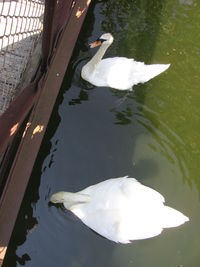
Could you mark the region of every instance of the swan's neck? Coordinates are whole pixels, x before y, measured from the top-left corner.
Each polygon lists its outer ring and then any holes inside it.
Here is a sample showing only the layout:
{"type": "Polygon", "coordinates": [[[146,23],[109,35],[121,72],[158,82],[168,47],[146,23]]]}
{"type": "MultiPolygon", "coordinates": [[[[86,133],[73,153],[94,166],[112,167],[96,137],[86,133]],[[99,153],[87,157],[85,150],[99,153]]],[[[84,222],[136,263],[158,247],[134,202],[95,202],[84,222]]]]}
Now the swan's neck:
{"type": "Polygon", "coordinates": [[[96,53],[90,61],[89,61],[87,65],[89,65],[91,69],[91,71],[94,70],[98,63],[100,62],[109,46],[111,45],[109,44],[102,44],[96,53]]]}

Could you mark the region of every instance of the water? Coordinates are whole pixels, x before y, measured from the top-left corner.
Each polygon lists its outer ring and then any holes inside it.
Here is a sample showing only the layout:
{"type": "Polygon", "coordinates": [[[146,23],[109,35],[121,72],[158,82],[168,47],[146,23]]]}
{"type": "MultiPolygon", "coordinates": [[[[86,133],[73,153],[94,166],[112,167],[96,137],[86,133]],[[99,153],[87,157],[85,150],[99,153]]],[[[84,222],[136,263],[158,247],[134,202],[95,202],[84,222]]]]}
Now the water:
{"type": "Polygon", "coordinates": [[[200,178],[199,171],[200,153],[199,124],[200,112],[199,102],[200,96],[199,84],[200,36],[200,4],[197,0],[143,1],[109,0],[111,1],[93,1],[76,47],[69,67],[38,158],[25,196],[3,267],[20,266],[34,267],[39,266],[68,266],[72,267],[83,266],[124,266],[145,267],[149,266],[176,267],[188,266],[198,267],[200,262],[199,248],[200,244],[200,178]],[[58,190],[77,191],[87,186],[112,177],[119,177],[125,175],[135,177],[144,184],[157,190],[165,196],[167,205],[174,207],[190,217],[191,221],[177,228],[164,230],[160,236],[146,240],[136,241],[128,245],[116,244],[99,236],[81,223],[75,216],[59,207],[48,205],[50,195],[58,190]],[[88,44],[104,32],[112,32],[115,38],[114,43],[107,52],[107,56],[125,56],[149,63],[172,63],[169,70],[145,84],[135,86],[132,92],[128,94],[107,88],[97,88],[83,81],[80,77],[81,68],[97,50],[89,50],[88,44]]]}

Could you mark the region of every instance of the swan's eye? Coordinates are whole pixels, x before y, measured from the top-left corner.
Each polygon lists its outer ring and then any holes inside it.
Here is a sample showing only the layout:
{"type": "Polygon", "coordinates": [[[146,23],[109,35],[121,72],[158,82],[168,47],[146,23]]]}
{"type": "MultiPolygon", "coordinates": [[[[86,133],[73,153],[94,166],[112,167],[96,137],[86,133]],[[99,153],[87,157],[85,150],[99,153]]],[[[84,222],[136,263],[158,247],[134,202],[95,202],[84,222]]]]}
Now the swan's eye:
{"type": "Polygon", "coordinates": [[[98,41],[100,41],[102,43],[108,40],[101,38],[99,38],[98,41]]]}
{"type": "Polygon", "coordinates": [[[99,46],[104,42],[108,40],[102,38],[98,38],[97,40],[89,44],[90,48],[93,48],[99,46]]]}

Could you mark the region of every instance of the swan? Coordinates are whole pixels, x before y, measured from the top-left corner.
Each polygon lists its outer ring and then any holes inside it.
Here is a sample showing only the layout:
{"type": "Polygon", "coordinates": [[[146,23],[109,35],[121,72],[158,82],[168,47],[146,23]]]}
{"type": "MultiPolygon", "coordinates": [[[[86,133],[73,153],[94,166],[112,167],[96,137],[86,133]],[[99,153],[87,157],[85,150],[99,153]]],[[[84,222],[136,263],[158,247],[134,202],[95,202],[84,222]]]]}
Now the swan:
{"type": "Polygon", "coordinates": [[[95,185],[90,186],[76,193],[66,192],[59,192],[52,195],[50,199],[51,203],[63,203],[65,208],[69,210],[82,220],[83,223],[102,236],[110,240],[120,243],[129,243],[133,240],[145,239],[159,235],[164,228],[176,227],[184,223],[190,219],[180,212],[170,207],[164,205],[165,199],[160,193],[142,184],[134,178],[130,178],[126,176],[124,177],[108,179],[95,185]]]}
{"type": "Polygon", "coordinates": [[[170,64],[158,64],[146,65],[142,62],[138,62],[131,58],[121,57],[117,57],[102,59],[105,53],[108,48],[113,42],[114,38],[110,33],[105,33],[96,41],[91,43],[90,46],[92,48],[100,45],[100,48],[90,61],[85,65],[83,67],[81,71],[81,76],[83,79],[96,86],[104,86],[113,88],[121,90],[131,90],[133,86],[139,83],[143,83],[148,81],[163,72],[169,68],[170,64]]]}

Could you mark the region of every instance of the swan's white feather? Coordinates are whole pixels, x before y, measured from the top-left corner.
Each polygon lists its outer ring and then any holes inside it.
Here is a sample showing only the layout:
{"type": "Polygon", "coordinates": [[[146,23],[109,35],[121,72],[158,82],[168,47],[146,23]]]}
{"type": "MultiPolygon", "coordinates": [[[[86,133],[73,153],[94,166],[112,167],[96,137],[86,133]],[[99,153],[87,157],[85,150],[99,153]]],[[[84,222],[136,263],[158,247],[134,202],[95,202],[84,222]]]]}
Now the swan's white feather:
{"type": "Polygon", "coordinates": [[[130,89],[135,85],[139,83],[143,83],[148,81],[163,72],[169,68],[170,64],[155,64],[147,65],[142,62],[138,62],[133,59],[122,57],[117,57],[102,59],[108,47],[112,44],[113,40],[113,36],[109,33],[101,35],[101,38],[105,40],[97,52],[91,60],[84,66],[83,66],[81,74],[82,78],[86,80],[92,84],[96,86],[106,86],[117,89],[121,90],[125,90],[130,89]]]}
{"type": "Polygon", "coordinates": [[[53,202],[62,202],[66,208],[72,211],[77,216],[89,227],[101,235],[113,241],[123,243],[128,243],[132,240],[135,240],[149,238],[160,234],[164,228],[178,226],[189,220],[187,217],[180,212],[164,205],[164,197],[155,190],[143,185],[133,178],[121,177],[123,178],[113,178],[88,187],[78,193],[74,193],[74,197],[70,194],[70,200],[67,191],[66,194],[66,198],[57,193],[52,196],[53,202]],[[80,195],[80,201],[78,201],[78,195],[80,195]]]}

